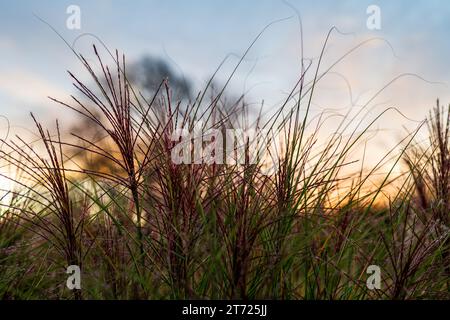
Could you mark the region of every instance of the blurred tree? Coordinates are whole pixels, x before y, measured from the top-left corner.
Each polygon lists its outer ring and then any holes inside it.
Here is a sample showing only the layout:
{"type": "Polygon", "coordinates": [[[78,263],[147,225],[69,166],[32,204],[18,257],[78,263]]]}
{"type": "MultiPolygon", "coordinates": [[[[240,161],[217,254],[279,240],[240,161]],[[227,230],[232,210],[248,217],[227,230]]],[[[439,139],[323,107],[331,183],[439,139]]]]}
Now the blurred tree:
{"type": "Polygon", "coordinates": [[[158,87],[163,79],[166,78],[169,80],[170,86],[172,93],[176,99],[189,99],[191,96],[191,83],[182,75],[177,75],[165,59],[149,56],[144,56],[136,62],[131,64],[127,71],[127,75],[131,83],[138,87],[142,91],[148,94],[152,94],[158,87]]]}

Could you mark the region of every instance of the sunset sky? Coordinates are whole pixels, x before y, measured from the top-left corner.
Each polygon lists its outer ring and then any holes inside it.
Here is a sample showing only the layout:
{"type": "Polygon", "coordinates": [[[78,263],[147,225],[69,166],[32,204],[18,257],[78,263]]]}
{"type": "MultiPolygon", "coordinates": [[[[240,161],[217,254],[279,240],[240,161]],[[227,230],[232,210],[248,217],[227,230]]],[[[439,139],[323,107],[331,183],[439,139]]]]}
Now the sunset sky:
{"type": "MultiPolygon", "coordinates": [[[[72,310],[81,313],[83,300],[143,300],[147,313],[154,313],[155,300],[162,302],[160,311],[171,319],[256,315],[271,318],[298,299],[301,312],[306,300],[450,301],[450,0],[0,0],[0,297],[2,309],[11,300],[77,300],[72,310]]],[[[136,308],[135,301],[126,311],[120,303],[120,310],[129,317],[136,308]]],[[[13,302],[10,309],[17,315],[25,309],[13,302]]]]}
{"type": "MultiPolygon", "coordinates": [[[[283,1],[132,1],[39,1],[0,2],[0,114],[8,118],[14,131],[26,130],[29,126],[29,112],[33,111],[43,120],[58,118],[69,121],[73,115],[47,100],[48,95],[63,99],[74,92],[66,70],[84,74],[81,66],[58,36],[45,24],[38,17],[49,23],[70,43],[81,34],[92,34],[99,38],[111,49],[116,48],[125,53],[130,63],[145,55],[164,58],[177,73],[192,81],[196,89],[200,89],[223,59],[230,53],[230,58],[217,77],[219,82],[224,82],[241,55],[259,32],[271,22],[284,19],[268,28],[250,52],[230,85],[229,93],[236,95],[248,91],[247,103],[258,106],[263,99],[267,108],[275,109],[286,96],[299,76],[300,57],[299,24],[295,11],[283,1]],[[81,30],[70,30],[66,28],[67,7],[73,4],[81,8],[81,30]]],[[[369,100],[373,94],[398,75],[405,73],[414,74],[430,82],[411,76],[405,76],[394,83],[369,105],[374,107],[374,115],[388,107],[397,107],[405,117],[393,112],[386,115],[376,128],[389,134],[375,144],[379,147],[390,147],[388,140],[397,141],[402,135],[402,127],[414,128],[439,97],[444,104],[449,103],[450,66],[448,32],[450,25],[450,3],[443,1],[295,1],[291,3],[300,13],[303,24],[305,57],[317,59],[328,30],[335,25],[344,34],[333,33],[325,54],[322,70],[326,68],[339,57],[362,41],[372,38],[385,39],[371,41],[348,57],[331,71],[318,85],[313,101],[315,111],[357,108],[369,100]],[[366,25],[367,16],[366,10],[369,5],[378,5],[381,10],[381,30],[369,30],[366,25]]],[[[98,40],[85,35],[76,42],[76,49],[92,57],[89,45],[98,40]]],[[[0,118],[3,133],[7,123],[0,118]]]]}

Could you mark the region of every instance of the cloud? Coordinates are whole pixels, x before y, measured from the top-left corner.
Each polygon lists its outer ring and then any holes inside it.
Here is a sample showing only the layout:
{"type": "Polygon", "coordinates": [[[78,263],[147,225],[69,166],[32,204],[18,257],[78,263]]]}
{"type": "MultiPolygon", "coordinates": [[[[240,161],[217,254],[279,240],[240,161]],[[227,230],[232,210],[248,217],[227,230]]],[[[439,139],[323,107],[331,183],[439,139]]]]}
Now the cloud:
{"type": "MultiPolygon", "coordinates": [[[[25,107],[42,106],[49,102],[47,98],[49,95],[61,97],[67,96],[68,92],[62,88],[50,82],[43,77],[37,75],[23,70],[17,70],[8,72],[8,71],[0,73],[0,94],[15,104],[19,104],[25,107]]],[[[8,108],[8,106],[1,106],[2,109],[8,108]]]]}
{"type": "Polygon", "coordinates": [[[0,35],[0,51],[11,51],[17,49],[17,46],[15,42],[10,38],[3,35],[0,35]]]}

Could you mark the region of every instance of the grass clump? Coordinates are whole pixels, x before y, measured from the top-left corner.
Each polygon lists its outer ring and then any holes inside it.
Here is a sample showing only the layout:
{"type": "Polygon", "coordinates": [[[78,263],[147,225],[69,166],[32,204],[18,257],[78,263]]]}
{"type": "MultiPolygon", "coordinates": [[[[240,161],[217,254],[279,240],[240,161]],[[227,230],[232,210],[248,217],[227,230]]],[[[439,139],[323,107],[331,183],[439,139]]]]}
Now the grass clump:
{"type": "MultiPolygon", "coordinates": [[[[417,132],[410,133],[401,144],[406,145],[398,155],[391,153],[370,170],[359,169],[349,175],[347,168],[354,168],[353,151],[366,141],[366,136],[382,113],[366,127],[361,127],[362,120],[349,135],[345,131],[359,119],[342,116],[337,130],[321,142],[321,128],[336,118],[325,113],[311,117],[311,103],[316,84],[325,74],[319,72],[323,51],[316,67],[303,64],[300,78],[281,107],[269,116],[250,116],[243,96],[230,104],[223,99],[226,85],[219,91],[210,90],[212,80],[192,101],[176,101],[167,79],[162,79],[154,95],[147,99],[128,81],[125,58],[114,52],[112,68],[106,66],[94,45],[97,69],[81,54],[76,55],[90,76],[93,86],[88,86],[70,72],[77,93],[70,101],[52,100],[80,115],[102,135],[100,141],[78,134],[62,138],[58,124],[54,136],[35,120],[43,154],[33,144],[20,139],[3,141],[2,158],[18,172],[13,178],[16,187],[3,202],[0,225],[0,295],[5,299],[61,298],[126,299],[263,299],[413,299],[449,297],[449,179],[450,169],[448,112],[438,106],[429,120],[429,147],[414,143],[417,132]],[[180,130],[193,131],[199,124],[202,132],[213,129],[223,133],[228,129],[254,130],[270,143],[264,158],[252,158],[255,152],[249,139],[231,147],[244,156],[236,163],[174,163],[173,156],[180,130]],[[65,267],[76,264],[82,269],[82,289],[72,292],[65,287],[65,267]],[[394,164],[407,163],[407,171],[395,177],[391,168],[375,187],[370,187],[375,174],[393,156],[394,164]],[[382,271],[381,289],[371,291],[366,284],[368,265],[379,265],[382,271]],[[387,187],[400,180],[396,193],[389,196],[386,205],[379,201],[387,187]],[[267,171],[268,163],[277,169],[267,171]],[[312,72],[312,81],[304,80],[312,72]]],[[[217,140],[209,140],[209,145],[221,143],[217,140]]]]}

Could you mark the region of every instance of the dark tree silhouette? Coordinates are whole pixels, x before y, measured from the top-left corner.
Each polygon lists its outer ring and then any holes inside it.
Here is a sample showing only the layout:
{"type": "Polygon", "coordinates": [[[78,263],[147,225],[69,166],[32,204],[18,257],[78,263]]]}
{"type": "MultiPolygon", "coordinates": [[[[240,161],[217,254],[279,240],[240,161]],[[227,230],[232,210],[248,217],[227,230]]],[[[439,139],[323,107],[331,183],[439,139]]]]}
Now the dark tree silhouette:
{"type": "Polygon", "coordinates": [[[168,63],[164,59],[146,55],[130,66],[127,73],[130,81],[145,92],[152,93],[157,89],[160,84],[162,79],[167,78],[170,84],[170,87],[174,95],[178,99],[191,98],[191,84],[183,75],[178,75],[168,63]]]}

